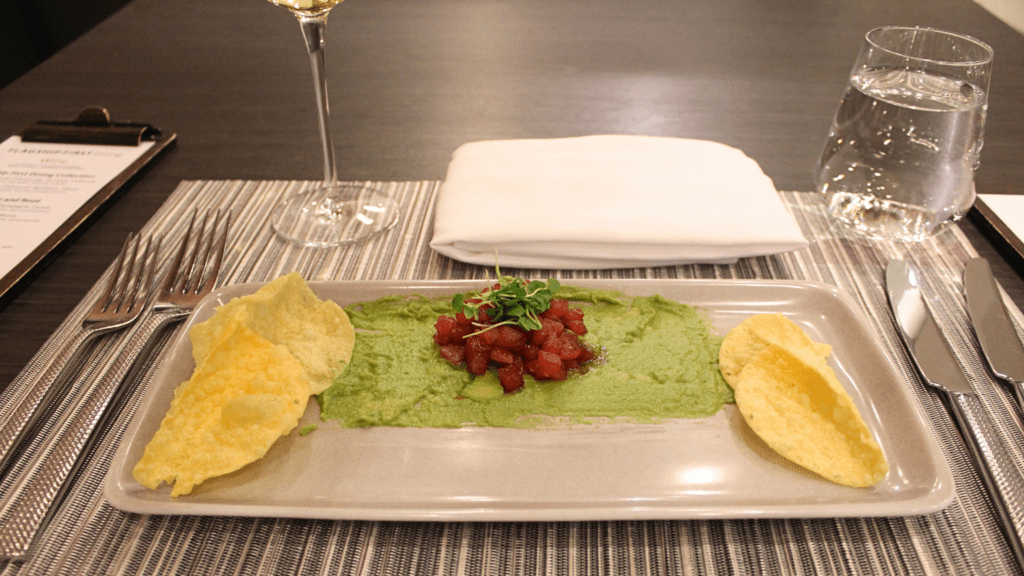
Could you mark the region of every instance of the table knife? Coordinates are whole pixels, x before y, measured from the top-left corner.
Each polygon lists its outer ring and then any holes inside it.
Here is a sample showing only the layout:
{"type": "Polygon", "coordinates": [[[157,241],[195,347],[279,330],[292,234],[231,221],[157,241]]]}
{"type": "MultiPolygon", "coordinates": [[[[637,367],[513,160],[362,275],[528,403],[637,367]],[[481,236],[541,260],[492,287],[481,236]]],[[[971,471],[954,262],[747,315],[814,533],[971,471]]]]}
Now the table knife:
{"type": "Polygon", "coordinates": [[[964,274],[964,286],[968,312],[984,356],[993,373],[1008,383],[1016,397],[1020,408],[1024,412],[1024,348],[1013,325],[988,262],[982,258],[976,258],[966,262],[964,274]]]}
{"type": "Polygon", "coordinates": [[[889,303],[910,358],[927,385],[942,394],[972,458],[979,476],[991,496],[997,520],[1019,565],[1024,569],[1024,547],[1010,512],[1010,508],[1018,508],[1000,488],[997,479],[1021,482],[1016,467],[1004,472],[1001,462],[1013,466],[1013,461],[1003,448],[981,404],[952,353],[922,294],[917,271],[903,260],[891,260],[887,266],[885,279],[889,303]]]}

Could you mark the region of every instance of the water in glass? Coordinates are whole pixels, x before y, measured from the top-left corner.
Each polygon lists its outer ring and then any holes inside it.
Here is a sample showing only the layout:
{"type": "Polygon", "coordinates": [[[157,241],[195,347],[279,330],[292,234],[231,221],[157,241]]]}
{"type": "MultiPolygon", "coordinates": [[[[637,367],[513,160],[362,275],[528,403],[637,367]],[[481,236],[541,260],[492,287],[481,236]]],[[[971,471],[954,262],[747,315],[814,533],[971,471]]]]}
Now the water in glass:
{"type": "Polygon", "coordinates": [[[939,72],[903,67],[883,67],[854,69],[837,112],[818,165],[816,188],[825,195],[831,214],[842,222],[871,236],[916,241],[929,237],[942,223],[958,219],[969,209],[975,198],[973,179],[982,146],[987,104],[985,88],[939,72]]]}

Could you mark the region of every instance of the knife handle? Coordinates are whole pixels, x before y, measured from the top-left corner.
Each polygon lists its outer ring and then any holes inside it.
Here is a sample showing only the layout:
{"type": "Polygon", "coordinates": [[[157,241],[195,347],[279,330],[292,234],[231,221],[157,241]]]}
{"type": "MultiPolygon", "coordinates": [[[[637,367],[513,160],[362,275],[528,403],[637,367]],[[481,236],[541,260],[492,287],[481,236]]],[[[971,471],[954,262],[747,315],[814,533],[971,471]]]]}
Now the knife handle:
{"type": "Polygon", "coordinates": [[[975,395],[957,392],[947,392],[949,402],[968,449],[974,460],[975,466],[980,478],[991,496],[998,520],[1012,552],[1021,568],[1024,569],[1024,545],[1013,518],[1020,516],[1021,506],[1015,495],[1022,495],[1022,477],[1011,457],[999,441],[997,433],[986,415],[983,404],[975,395]],[[1015,488],[1014,495],[1009,495],[999,488],[998,479],[1015,488]],[[1004,466],[1012,466],[1012,470],[1004,469],[1004,466]]]}

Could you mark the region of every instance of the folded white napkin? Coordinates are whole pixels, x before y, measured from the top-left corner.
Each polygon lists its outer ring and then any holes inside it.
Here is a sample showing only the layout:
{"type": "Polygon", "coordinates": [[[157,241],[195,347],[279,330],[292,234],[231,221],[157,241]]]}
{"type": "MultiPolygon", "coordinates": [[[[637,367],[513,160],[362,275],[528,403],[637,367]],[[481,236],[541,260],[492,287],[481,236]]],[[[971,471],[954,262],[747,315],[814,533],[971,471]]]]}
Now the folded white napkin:
{"type": "Polygon", "coordinates": [[[587,269],[655,266],[698,262],[731,263],[741,257],[797,250],[808,245],[793,217],[784,206],[771,180],[763,173],[757,163],[735,148],[714,142],[662,137],[604,135],[556,139],[534,139],[472,142],[456,149],[437,200],[432,247],[440,253],[461,261],[492,266],[497,262],[501,266],[554,269],[587,269]]]}

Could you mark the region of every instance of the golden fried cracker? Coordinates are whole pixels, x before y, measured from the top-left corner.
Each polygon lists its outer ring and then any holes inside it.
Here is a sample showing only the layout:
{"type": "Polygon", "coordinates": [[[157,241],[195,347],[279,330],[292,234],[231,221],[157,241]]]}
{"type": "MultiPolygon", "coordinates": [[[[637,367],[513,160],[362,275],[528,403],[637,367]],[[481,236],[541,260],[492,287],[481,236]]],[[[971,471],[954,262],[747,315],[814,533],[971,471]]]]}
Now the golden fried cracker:
{"type": "Polygon", "coordinates": [[[769,344],[750,359],[739,374],[735,392],[736,404],[750,428],[773,449],[787,459],[830,480],[846,486],[864,487],[879,483],[889,471],[882,449],[875,440],[853,402],[822,357],[812,352],[788,349],[775,344],[769,344]]]}
{"type": "Polygon", "coordinates": [[[310,383],[301,365],[284,346],[275,345],[251,330],[240,326],[229,334],[211,351],[191,379],[178,387],[169,410],[133,471],[136,481],[153,490],[163,482],[174,485],[170,496],[189,494],[195,486],[207,479],[234,471],[262,457],[277,439],[295,428],[308,402],[310,383]]]}
{"type": "Polygon", "coordinates": [[[251,295],[237,298],[218,308],[213,317],[194,326],[190,333],[197,367],[216,345],[233,332],[235,326],[240,325],[253,330],[274,344],[284,345],[303,366],[312,385],[311,394],[318,394],[329,387],[335,376],[350,359],[355,339],[354,329],[343,309],[333,302],[318,299],[298,273],[292,273],[275,280],[251,295]]]}
{"type": "Polygon", "coordinates": [[[737,377],[747,362],[763,349],[772,344],[792,350],[809,350],[823,358],[827,357],[831,351],[830,345],[813,342],[799,326],[781,314],[762,314],[749,317],[727,333],[722,343],[719,355],[719,364],[720,370],[727,383],[735,389],[739,386],[737,377]]]}

